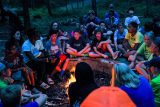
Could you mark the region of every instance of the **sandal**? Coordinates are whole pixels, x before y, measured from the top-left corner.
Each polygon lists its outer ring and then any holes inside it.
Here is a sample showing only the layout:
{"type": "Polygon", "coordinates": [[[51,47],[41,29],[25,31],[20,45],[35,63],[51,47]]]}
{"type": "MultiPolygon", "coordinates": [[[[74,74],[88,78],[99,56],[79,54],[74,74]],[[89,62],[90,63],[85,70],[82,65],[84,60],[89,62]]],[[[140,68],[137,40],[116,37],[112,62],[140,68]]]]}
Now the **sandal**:
{"type": "Polygon", "coordinates": [[[53,85],[54,83],[54,81],[50,78],[48,78],[47,81],[49,85],[53,85]]]}
{"type": "Polygon", "coordinates": [[[114,60],[118,58],[119,51],[118,51],[114,53],[113,58],[114,60]]]}
{"type": "Polygon", "coordinates": [[[40,86],[42,88],[46,90],[47,89],[51,87],[47,84],[43,82],[42,83],[40,86]]]}

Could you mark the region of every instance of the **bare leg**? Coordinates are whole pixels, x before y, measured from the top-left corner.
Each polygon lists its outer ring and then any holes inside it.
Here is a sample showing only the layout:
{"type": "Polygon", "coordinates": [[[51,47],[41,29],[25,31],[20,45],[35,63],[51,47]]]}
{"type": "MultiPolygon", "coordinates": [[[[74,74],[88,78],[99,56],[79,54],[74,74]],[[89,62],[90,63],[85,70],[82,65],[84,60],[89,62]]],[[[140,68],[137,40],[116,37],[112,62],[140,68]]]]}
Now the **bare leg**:
{"type": "Polygon", "coordinates": [[[149,79],[149,76],[146,71],[146,66],[143,64],[137,64],[136,67],[136,71],[140,74],[144,76],[145,78],[149,79]]]}
{"type": "Polygon", "coordinates": [[[64,70],[65,71],[67,67],[69,62],[69,58],[67,58],[63,66],[62,70],[64,70]]]}
{"type": "Polygon", "coordinates": [[[125,56],[123,57],[127,57],[127,58],[131,55],[133,55],[137,52],[133,50],[134,51],[130,51],[123,55],[125,56]]]}
{"type": "Polygon", "coordinates": [[[116,59],[118,56],[118,52],[113,52],[113,51],[110,44],[106,44],[108,50],[112,56],[113,59],[116,59]]]}
{"type": "Polygon", "coordinates": [[[118,50],[120,50],[124,55],[127,51],[123,48],[123,45],[118,45],[118,50]]]}
{"type": "Polygon", "coordinates": [[[80,54],[77,52],[75,52],[71,50],[67,49],[66,52],[71,55],[76,56],[82,56],[82,54],[80,54]]]}
{"type": "Polygon", "coordinates": [[[29,72],[28,74],[27,69],[23,69],[25,70],[22,70],[22,73],[26,80],[29,86],[30,84],[31,86],[31,80],[29,76],[29,72]]]}
{"type": "Polygon", "coordinates": [[[34,79],[35,75],[34,77],[34,72],[32,71],[30,71],[29,74],[31,81],[32,86],[35,86],[35,77],[34,79]]]}
{"type": "Polygon", "coordinates": [[[81,53],[84,54],[89,53],[89,52],[91,49],[92,48],[88,48],[81,53]]]}
{"type": "Polygon", "coordinates": [[[93,52],[90,52],[89,55],[89,57],[98,58],[102,57],[102,56],[93,52]]]}

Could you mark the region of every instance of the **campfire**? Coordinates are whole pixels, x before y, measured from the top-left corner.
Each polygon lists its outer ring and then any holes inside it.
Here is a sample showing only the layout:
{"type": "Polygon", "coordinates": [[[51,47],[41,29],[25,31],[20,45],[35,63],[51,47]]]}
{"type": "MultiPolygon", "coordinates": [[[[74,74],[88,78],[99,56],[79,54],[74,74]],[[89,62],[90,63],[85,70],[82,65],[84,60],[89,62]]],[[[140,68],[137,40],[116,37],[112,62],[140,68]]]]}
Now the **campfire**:
{"type": "Polygon", "coordinates": [[[70,77],[67,81],[65,85],[65,89],[66,87],[67,89],[72,82],[76,82],[75,75],[75,66],[73,66],[70,70],[71,75],[70,76],[70,77]]]}

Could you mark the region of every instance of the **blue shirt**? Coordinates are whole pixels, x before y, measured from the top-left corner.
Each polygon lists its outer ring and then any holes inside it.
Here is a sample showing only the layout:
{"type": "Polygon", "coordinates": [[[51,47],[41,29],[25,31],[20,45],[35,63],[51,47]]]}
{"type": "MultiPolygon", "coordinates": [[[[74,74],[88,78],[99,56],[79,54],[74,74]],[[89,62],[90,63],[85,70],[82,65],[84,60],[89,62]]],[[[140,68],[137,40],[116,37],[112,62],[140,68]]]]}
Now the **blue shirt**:
{"type": "Polygon", "coordinates": [[[144,77],[140,77],[140,84],[138,88],[128,88],[124,86],[121,86],[120,88],[125,91],[136,105],[138,107],[155,107],[154,102],[154,98],[152,89],[148,81],[144,77]]]}
{"type": "MultiPolygon", "coordinates": [[[[20,106],[23,107],[39,107],[38,103],[36,102],[30,102],[28,103],[20,106]]],[[[0,101],[0,107],[3,107],[3,105],[0,101]]]]}
{"type": "Polygon", "coordinates": [[[59,39],[57,39],[55,44],[53,44],[52,45],[51,40],[47,41],[47,42],[45,46],[45,50],[48,52],[49,52],[50,55],[55,55],[62,50],[60,50],[61,48],[61,44],[59,39]]]}

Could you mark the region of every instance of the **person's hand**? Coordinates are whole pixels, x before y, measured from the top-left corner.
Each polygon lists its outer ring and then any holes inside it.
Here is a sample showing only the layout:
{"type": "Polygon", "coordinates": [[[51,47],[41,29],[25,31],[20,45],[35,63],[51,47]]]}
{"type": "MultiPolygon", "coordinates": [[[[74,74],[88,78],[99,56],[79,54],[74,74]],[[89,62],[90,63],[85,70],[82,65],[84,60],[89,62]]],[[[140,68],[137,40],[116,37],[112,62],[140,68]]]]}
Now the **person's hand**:
{"type": "Polygon", "coordinates": [[[76,53],[77,53],[77,50],[75,49],[72,50],[76,53]]]}
{"type": "Polygon", "coordinates": [[[28,97],[22,96],[21,99],[21,103],[24,104],[30,101],[30,97],[28,97]]]}
{"type": "Polygon", "coordinates": [[[137,65],[143,65],[145,63],[141,61],[140,63],[139,61],[137,65]]]}
{"type": "Polygon", "coordinates": [[[94,26],[95,24],[92,22],[90,22],[90,25],[94,26]]]}
{"type": "Polygon", "coordinates": [[[97,52],[98,52],[97,48],[94,48],[94,51],[97,52]]]}
{"type": "Polygon", "coordinates": [[[97,47],[97,48],[101,48],[102,47],[102,43],[100,42],[97,47]]]}
{"type": "Polygon", "coordinates": [[[112,42],[109,38],[107,41],[108,44],[112,43],[112,42]]]}
{"type": "Polygon", "coordinates": [[[49,59],[48,58],[44,58],[44,62],[49,62],[49,59]]]}
{"type": "Polygon", "coordinates": [[[131,62],[135,61],[135,57],[132,55],[130,55],[128,59],[128,61],[132,61],[131,62]]]}

